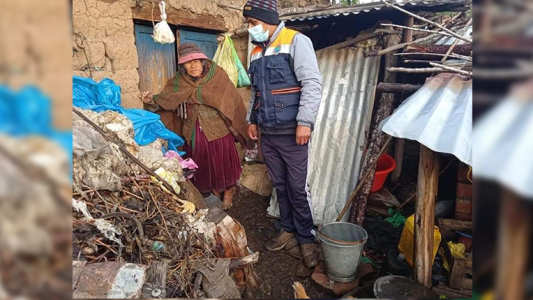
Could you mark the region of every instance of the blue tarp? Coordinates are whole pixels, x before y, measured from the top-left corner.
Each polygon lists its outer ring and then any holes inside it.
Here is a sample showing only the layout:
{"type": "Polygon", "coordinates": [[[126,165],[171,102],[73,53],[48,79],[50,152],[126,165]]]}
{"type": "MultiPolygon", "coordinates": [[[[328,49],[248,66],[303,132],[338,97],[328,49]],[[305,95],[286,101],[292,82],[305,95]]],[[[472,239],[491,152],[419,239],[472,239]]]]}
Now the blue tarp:
{"type": "Polygon", "coordinates": [[[159,115],[140,109],[128,109],[121,107],[121,98],[120,94],[121,90],[120,86],[116,85],[113,80],[106,78],[97,83],[91,79],[82,77],[73,76],[73,105],[80,108],[100,112],[110,110],[123,114],[131,120],[133,124],[135,134],[134,138],[137,144],[143,146],[151,143],[158,138],[168,141],[169,150],[177,151],[178,148],[184,145],[184,140],[179,136],[165,127],[161,121],[159,115]]]}
{"type": "Polygon", "coordinates": [[[51,139],[60,145],[66,152],[69,157],[70,162],[72,165],[72,131],[61,131],[54,129],[53,125],[51,100],[41,92],[38,88],[31,86],[27,86],[17,92],[14,91],[8,87],[0,85],[0,133],[6,134],[16,137],[24,137],[32,135],[42,136],[51,139]]]}

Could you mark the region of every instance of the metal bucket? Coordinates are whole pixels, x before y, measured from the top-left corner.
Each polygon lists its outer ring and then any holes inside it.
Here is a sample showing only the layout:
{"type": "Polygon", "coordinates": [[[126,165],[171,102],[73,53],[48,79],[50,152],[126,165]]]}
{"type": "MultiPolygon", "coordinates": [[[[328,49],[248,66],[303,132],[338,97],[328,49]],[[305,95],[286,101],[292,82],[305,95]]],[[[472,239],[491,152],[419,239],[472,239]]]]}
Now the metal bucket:
{"type": "Polygon", "coordinates": [[[361,227],[352,223],[342,222],[336,222],[325,225],[319,229],[318,235],[321,242],[322,252],[326,266],[328,277],[332,280],[339,282],[350,282],[356,279],[356,275],[361,255],[368,236],[367,232],[361,227]]]}

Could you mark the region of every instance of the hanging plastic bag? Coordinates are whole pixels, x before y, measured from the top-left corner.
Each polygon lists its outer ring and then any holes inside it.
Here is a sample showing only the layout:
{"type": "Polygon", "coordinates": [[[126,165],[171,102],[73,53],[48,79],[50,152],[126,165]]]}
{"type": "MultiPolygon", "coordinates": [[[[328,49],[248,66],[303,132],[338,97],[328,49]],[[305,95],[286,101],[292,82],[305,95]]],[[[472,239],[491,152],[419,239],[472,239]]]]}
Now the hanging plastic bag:
{"type": "Polygon", "coordinates": [[[236,87],[245,87],[250,85],[250,80],[248,75],[238,56],[234,46],[233,42],[226,32],[225,37],[223,44],[218,48],[215,54],[213,61],[217,63],[221,68],[223,68],[230,78],[233,83],[236,87]]]}
{"type": "Polygon", "coordinates": [[[154,33],[152,36],[155,42],[162,44],[171,44],[175,42],[175,38],[173,33],[171,29],[166,21],[167,17],[165,9],[165,1],[160,1],[159,5],[161,16],[162,21],[154,26],[154,33]]]}

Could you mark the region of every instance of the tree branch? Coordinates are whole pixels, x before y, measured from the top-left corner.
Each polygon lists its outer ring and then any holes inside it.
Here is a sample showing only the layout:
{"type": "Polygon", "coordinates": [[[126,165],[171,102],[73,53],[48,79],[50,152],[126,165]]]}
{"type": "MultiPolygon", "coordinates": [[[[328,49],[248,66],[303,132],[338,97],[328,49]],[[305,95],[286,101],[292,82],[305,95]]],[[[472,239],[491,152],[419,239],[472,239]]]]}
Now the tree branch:
{"type": "Polygon", "coordinates": [[[469,43],[472,43],[472,40],[469,39],[461,36],[458,34],[450,30],[444,26],[435,22],[429,20],[423,17],[417,15],[397,6],[389,3],[384,0],[380,1],[385,4],[387,6],[393,8],[411,16],[417,19],[421,20],[439,28],[450,34],[455,37],[469,43]]]}

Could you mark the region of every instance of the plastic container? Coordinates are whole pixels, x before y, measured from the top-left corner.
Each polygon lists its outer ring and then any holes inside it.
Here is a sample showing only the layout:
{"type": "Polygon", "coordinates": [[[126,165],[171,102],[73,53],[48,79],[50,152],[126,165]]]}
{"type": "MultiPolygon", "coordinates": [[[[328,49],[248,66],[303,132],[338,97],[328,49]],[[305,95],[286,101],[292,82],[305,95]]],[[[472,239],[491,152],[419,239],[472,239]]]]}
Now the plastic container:
{"type": "MultiPolygon", "coordinates": [[[[411,267],[413,266],[414,248],[414,215],[411,215],[406,221],[402,234],[398,247],[399,251],[406,256],[406,260],[411,267]]],[[[434,263],[435,258],[438,251],[441,240],[441,234],[439,230],[438,226],[434,226],[433,256],[433,259],[432,263],[434,263]]]]}
{"type": "Polygon", "coordinates": [[[376,192],[381,190],[389,174],[394,171],[396,167],[396,163],[394,159],[389,155],[384,153],[379,158],[377,163],[375,176],[371,192],[376,192]]]}
{"type": "Polygon", "coordinates": [[[326,270],[329,278],[334,281],[341,282],[350,282],[355,279],[361,255],[365,244],[368,238],[367,232],[361,227],[352,223],[342,222],[336,222],[325,225],[319,229],[318,237],[321,243],[322,252],[326,266],[326,270]]]}

